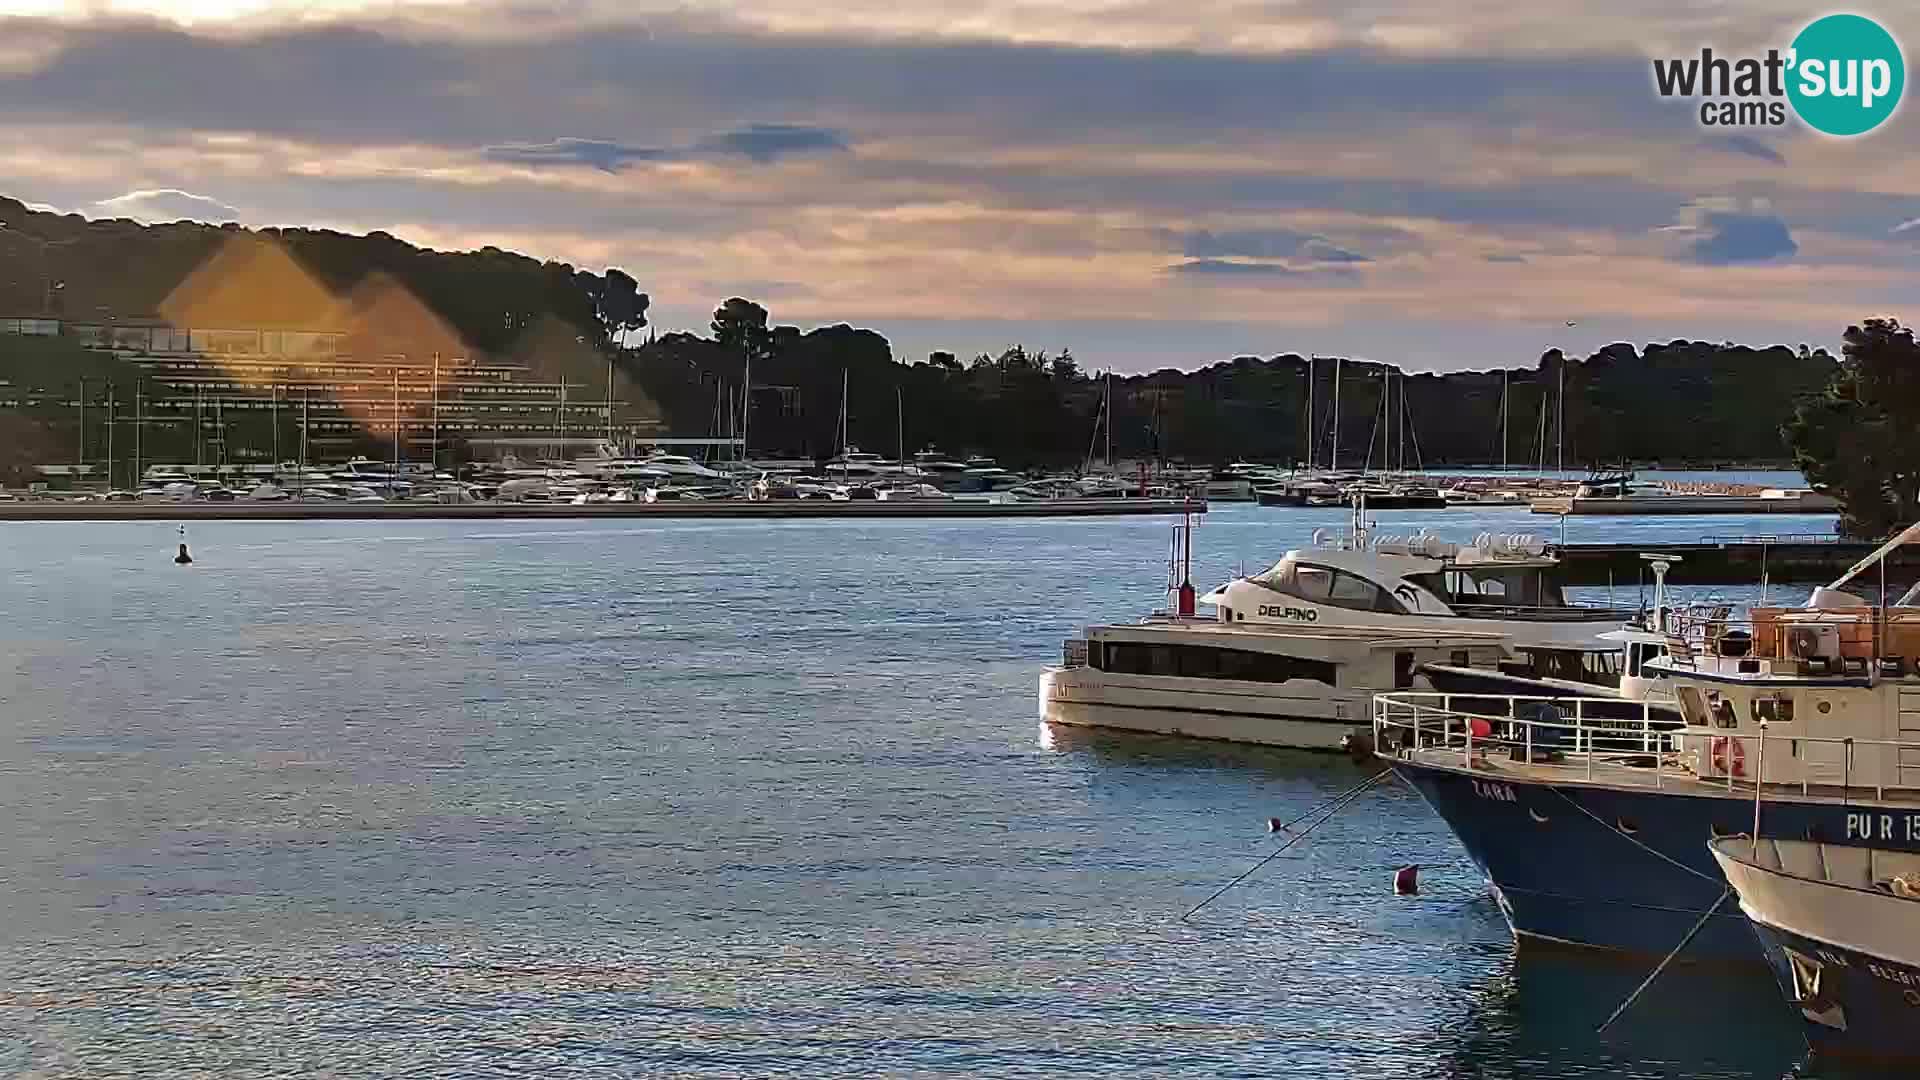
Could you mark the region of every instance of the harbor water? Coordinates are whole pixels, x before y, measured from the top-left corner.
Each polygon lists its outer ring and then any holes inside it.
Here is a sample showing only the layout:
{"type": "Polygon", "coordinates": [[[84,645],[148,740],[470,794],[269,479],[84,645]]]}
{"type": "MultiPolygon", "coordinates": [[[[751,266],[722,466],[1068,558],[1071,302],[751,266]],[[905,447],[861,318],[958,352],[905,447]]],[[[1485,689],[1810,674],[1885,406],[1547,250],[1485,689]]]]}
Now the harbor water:
{"type": "MultiPolygon", "coordinates": [[[[1444,825],[1407,789],[1382,787],[1186,922],[1180,915],[1275,847],[1264,822],[1301,813],[1368,775],[1346,759],[1175,740],[1042,731],[1035,718],[1036,673],[1085,622],[1132,618],[1162,599],[1167,520],[673,522],[221,522],[190,526],[193,566],[173,566],[175,528],[161,523],[16,523],[0,533],[0,972],[0,1076],[1099,1076],[1830,1078],[1851,1075],[1804,1065],[1799,1026],[1764,975],[1674,970],[1603,1037],[1592,1033],[1651,964],[1515,951],[1499,914],[1444,825]],[[1394,868],[1421,865],[1421,895],[1393,896],[1394,868]]],[[[1197,585],[1270,561],[1342,512],[1219,506],[1195,532],[1197,585]]],[[[1831,518],[1573,521],[1569,539],[1599,541],[1826,530],[1831,518]]],[[[1517,510],[1379,513],[1382,531],[1557,531],[1557,523],[1517,510]]]]}

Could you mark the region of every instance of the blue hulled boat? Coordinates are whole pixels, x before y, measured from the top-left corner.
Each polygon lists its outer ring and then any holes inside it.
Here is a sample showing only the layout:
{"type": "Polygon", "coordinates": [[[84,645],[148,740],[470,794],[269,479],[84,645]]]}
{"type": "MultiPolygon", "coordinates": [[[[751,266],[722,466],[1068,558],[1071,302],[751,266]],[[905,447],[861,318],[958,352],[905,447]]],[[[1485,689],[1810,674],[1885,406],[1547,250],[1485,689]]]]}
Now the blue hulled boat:
{"type": "Polygon", "coordinates": [[[1590,699],[1394,693],[1375,698],[1375,744],[1382,757],[1447,821],[1488,881],[1517,938],[1657,955],[1669,953],[1700,923],[1685,959],[1757,963],[1764,957],[1707,845],[1735,835],[1821,844],[1828,851],[1920,853],[1920,606],[1869,606],[1840,588],[1900,542],[1920,535],[1917,525],[1799,608],[1754,608],[1738,634],[1729,619],[1661,624],[1668,654],[1647,664],[1672,686],[1683,724],[1676,730],[1656,721],[1649,707],[1638,721],[1619,719],[1616,704],[1598,716],[1590,699]]]}
{"type": "Polygon", "coordinates": [[[1920,913],[1920,855],[1894,850],[1844,848],[1813,841],[1735,839],[1716,841],[1710,849],[1738,897],[1740,909],[1756,931],[1784,996],[1802,1015],[1808,1043],[1817,1054],[1910,1063],[1920,1061],[1920,913]]]}

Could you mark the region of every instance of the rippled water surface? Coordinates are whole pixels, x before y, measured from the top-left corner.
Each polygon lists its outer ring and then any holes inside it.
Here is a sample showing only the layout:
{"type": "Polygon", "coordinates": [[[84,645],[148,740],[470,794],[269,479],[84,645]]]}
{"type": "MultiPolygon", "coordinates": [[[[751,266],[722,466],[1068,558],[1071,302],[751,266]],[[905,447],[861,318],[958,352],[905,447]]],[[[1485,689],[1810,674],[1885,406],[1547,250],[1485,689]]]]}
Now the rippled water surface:
{"type": "MultiPolygon", "coordinates": [[[[172,525],[8,525],[0,533],[0,1072],[24,1076],[888,1076],[1777,1077],[1799,1068],[1799,1035],[1767,982],[1688,973],[1665,977],[1605,1039],[1591,1033],[1646,968],[1515,952],[1451,834],[1408,791],[1382,788],[1186,923],[1179,915],[1273,848],[1263,821],[1297,814],[1365,777],[1343,759],[1155,739],[1042,732],[1035,720],[1036,673],[1082,623],[1135,616],[1161,599],[1168,522],[1134,519],[967,522],[206,523],[191,527],[195,566],[171,565],[172,525]],[[1425,866],[1420,898],[1392,897],[1390,871],[1406,861],[1425,866]]],[[[1338,513],[1234,507],[1211,514],[1195,542],[1202,586],[1275,557],[1338,513]]],[[[1828,520],[1574,521],[1573,540],[1826,529],[1828,520]]],[[[1385,528],[1431,522],[1451,534],[1542,526],[1522,513],[1380,514],[1385,528]]]]}

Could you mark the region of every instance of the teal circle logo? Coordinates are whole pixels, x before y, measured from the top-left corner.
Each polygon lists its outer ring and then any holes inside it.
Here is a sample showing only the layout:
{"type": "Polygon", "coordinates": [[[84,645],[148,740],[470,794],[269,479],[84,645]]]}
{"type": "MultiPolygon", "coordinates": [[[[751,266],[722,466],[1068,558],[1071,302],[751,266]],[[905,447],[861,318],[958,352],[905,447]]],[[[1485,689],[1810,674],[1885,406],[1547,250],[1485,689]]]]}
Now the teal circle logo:
{"type": "Polygon", "coordinates": [[[1829,135],[1846,137],[1863,134],[1876,128],[1895,112],[1904,89],[1904,55],[1890,33],[1873,20],[1852,13],[1823,16],[1805,27],[1792,42],[1788,96],[1797,115],[1812,128],[1829,135]]]}

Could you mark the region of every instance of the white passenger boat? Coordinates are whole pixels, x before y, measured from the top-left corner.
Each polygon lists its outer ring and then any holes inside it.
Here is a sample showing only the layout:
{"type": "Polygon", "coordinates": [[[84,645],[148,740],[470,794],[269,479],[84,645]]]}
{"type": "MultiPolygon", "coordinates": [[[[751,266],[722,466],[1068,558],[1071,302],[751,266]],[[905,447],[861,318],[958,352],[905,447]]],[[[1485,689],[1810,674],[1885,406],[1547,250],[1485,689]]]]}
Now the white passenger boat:
{"type": "Polygon", "coordinates": [[[1491,663],[1505,652],[1499,635],[1485,633],[1412,634],[1381,628],[1228,623],[1217,619],[1162,614],[1137,623],[1088,627],[1081,638],[1067,640],[1062,665],[1045,669],[1040,680],[1040,715],[1052,723],[1321,750],[1351,749],[1370,728],[1370,699],[1374,692],[1420,685],[1415,669],[1424,661],[1447,658],[1459,663],[1491,663]]]}
{"type": "Polygon", "coordinates": [[[1208,595],[1214,614],[1199,617],[1190,580],[1190,522],[1176,527],[1173,553],[1169,559],[1170,608],[1133,624],[1095,625],[1065,643],[1063,662],[1042,672],[1038,711],[1046,722],[1313,749],[1363,748],[1369,732],[1372,693],[1426,685],[1416,670],[1424,663],[1444,661],[1463,667],[1491,665],[1510,653],[1503,634],[1486,626],[1419,628],[1394,624],[1352,625],[1258,614],[1223,603],[1231,586],[1208,595]]]}
{"type": "Polygon", "coordinates": [[[1268,570],[1236,579],[1199,599],[1219,607],[1225,622],[1256,624],[1336,625],[1385,629],[1404,634],[1495,634],[1510,640],[1511,647],[1575,675],[1585,672],[1617,682],[1620,644],[1605,638],[1635,615],[1635,610],[1569,602],[1558,580],[1558,562],[1534,535],[1482,533],[1467,546],[1426,534],[1375,536],[1362,506],[1355,510],[1351,529],[1337,536],[1317,529],[1312,546],[1289,551],[1268,570]]]}

